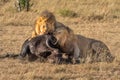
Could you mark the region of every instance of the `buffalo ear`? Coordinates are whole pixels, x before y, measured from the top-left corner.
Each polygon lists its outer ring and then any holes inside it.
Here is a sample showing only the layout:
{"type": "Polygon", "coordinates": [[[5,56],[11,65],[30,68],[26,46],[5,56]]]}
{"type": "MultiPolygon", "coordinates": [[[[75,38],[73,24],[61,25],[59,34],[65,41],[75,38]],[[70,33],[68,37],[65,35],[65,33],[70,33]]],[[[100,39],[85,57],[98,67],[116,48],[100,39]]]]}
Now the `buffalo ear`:
{"type": "Polygon", "coordinates": [[[58,42],[56,38],[53,36],[49,36],[51,37],[48,37],[46,41],[46,45],[50,48],[54,48],[52,49],[56,48],[59,48],[58,42]]]}

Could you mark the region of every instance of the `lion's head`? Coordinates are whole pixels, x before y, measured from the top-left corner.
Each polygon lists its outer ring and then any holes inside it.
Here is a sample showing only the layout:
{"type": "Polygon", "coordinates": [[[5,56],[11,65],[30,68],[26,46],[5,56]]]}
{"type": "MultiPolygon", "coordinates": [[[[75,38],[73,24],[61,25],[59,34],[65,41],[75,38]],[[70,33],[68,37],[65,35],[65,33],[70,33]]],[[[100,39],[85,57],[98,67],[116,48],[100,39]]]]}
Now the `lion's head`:
{"type": "Polygon", "coordinates": [[[55,23],[56,21],[56,19],[53,13],[47,10],[43,11],[40,15],[40,17],[42,17],[43,21],[45,19],[47,23],[55,23]]]}
{"type": "Polygon", "coordinates": [[[64,45],[72,41],[73,41],[74,37],[74,33],[73,32],[69,27],[64,26],[62,27],[58,27],[55,31],[53,35],[54,35],[54,36],[57,40],[61,47],[62,46],[66,46],[64,45]]]}
{"type": "Polygon", "coordinates": [[[55,25],[56,21],[55,17],[51,12],[47,11],[43,11],[40,15],[40,16],[35,22],[34,34],[32,35],[36,34],[34,35],[40,35],[52,33],[55,29],[55,25]]]}

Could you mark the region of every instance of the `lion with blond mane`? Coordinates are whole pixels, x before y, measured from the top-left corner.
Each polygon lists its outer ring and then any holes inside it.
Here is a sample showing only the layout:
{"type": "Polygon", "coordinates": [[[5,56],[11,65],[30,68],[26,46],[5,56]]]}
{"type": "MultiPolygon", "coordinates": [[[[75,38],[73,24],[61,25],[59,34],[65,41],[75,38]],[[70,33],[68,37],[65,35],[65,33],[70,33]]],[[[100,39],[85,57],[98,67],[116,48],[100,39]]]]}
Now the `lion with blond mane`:
{"type": "Polygon", "coordinates": [[[57,42],[60,46],[60,50],[67,55],[73,59],[73,63],[79,62],[82,63],[86,62],[90,63],[95,62],[112,62],[114,60],[114,56],[111,53],[107,46],[101,41],[93,39],[87,38],[81,35],[75,35],[71,29],[67,27],[58,27],[55,31],[53,35],[54,35],[54,36],[57,40],[57,42]]]}
{"type": "Polygon", "coordinates": [[[37,36],[38,35],[51,34],[55,31],[56,28],[60,27],[64,27],[65,25],[57,21],[53,13],[47,10],[43,11],[40,15],[40,16],[35,22],[35,27],[33,28],[32,37],[32,38],[37,36]]]}
{"type": "Polygon", "coordinates": [[[78,44],[78,38],[77,37],[72,30],[68,27],[64,25],[57,27],[54,32],[53,35],[57,40],[55,43],[56,45],[56,43],[59,44],[60,48],[61,52],[62,50],[63,56],[65,52],[65,55],[67,55],[69,59],[72,59],[72,62],[75,63],[79,63],[80,59],[79,61],[80,54],[80,50],[78,44]]]}
{"type": "Polygon", "coordinates": [[[56,22],[55,16],[50,12],[46,10],[44,11],[40,14],[40,16],[35,22],[35,26],[32,33],[32,38],[37,36],[38,35],[48,34],[51,33],[55,30],[55,26],[54,25],[56,22]]]}

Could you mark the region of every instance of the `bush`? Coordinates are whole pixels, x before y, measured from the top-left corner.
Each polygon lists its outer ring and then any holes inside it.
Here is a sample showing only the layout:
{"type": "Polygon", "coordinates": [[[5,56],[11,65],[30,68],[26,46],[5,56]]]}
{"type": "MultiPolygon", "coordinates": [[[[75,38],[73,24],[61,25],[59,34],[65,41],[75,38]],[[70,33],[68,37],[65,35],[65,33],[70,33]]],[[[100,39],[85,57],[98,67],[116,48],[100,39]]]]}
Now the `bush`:
{"type": "Polygon", "coordinates": [[[23,7],[24,8],[26,4],[26,0],[20,0],[21,7],[23,7]]]}
{"type": "Polygon", "coordinates": [[[67,9],[61,9],[60,11],[59,9],[59,14],[64,17],[76,17],[77,15],[75,12],[67,9]]]}
{"type": "Polygon", "coordinates": [[[15,4],[15,8],[16,7],[18,11],[20,11],[24,9],[26,9],[27,12],[29,9],[29,0],[16,0],[15,4]]]}

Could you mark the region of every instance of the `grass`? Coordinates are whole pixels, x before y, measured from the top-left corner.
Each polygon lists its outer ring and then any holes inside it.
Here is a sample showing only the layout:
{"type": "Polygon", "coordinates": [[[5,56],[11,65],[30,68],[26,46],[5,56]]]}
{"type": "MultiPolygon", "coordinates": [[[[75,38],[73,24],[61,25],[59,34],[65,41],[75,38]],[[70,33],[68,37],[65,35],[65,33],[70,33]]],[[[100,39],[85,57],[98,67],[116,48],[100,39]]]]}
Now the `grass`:
{"type": "Polygon", "coordinates": [[[63,17],[76,17],[77,15],[75,12],[67,9],[61,9],[60,11],[59,9],[59,14],[63,17]]]}
{"type": "Polygon", "coordinates": [[[103,41],[109,48],[112,54],[116,57],[114,62],[110,63],[100,62],[101,63],[85,64],[81,64],[76,65],[68,64],[70,65],[61,64],[63,65],[58,65],[47,63],[41,63],[37,61],[33,62],[23,61],[15,59],[1,59],[0,62],[0,80],[118,80],[120,79],[119,74],[120,76],[120,48],[119,50],[120,44],[120,1],[118,0],[52,0],[51,2],[44,0],[39,1],[37,0],[31,0],[30,4],[34,4],[31,7],[29,12],[24,11],[20,12],[18,12],[14,11],[14,2],[13,0],[9,0],[9,2],[3,3],[0,2],[0,54],[13,53],[18,54],[20,51],[21,46],[25,39],[29,37],[31,34],[32,27],[34,26],[34,22],[37,17],[39,17],[40,12],[46,9],[50,10],[51,11],[55,14],[57,20],[67,25],[72,29],[73,29],[76,34],[80,34],[85,36],[91,38],[97,39],[103,41]],[[73,11],[79,15],[76,17],[62,17],[59,12],[61,9],[65,9],[73,11]]]}

